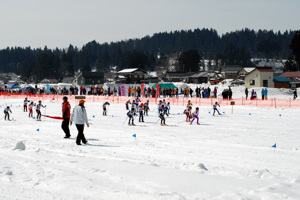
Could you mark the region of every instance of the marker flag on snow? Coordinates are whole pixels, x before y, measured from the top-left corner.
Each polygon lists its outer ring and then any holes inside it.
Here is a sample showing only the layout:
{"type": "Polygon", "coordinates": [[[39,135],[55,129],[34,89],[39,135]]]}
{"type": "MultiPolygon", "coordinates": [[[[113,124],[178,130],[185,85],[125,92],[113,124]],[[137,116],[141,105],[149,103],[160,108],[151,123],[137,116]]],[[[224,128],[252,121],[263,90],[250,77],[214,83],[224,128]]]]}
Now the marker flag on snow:
{"type": "Polygon", "coordinates": [[[225,112],[222,113],[225,114],[225,112]]]}
{"type": "Polygon", "coordinates": [[[251,115],[251,113],[248,114],[251,115]]]}
{"type": "Polygon", "coordinates": [[[136,138],[136,134],[132,135],[132,136],[136,138]]]}
{"type": "Polygon", "coordinates": [[[177,114],[180,115],[180,113],[177,114]]]}
{"type": "Polygon", "coordinates": [[[271,147],[276,148],[276,143],[271,147]]]}
{"type": "Polygon", "coordinates": [[[148,116],[148,113],[145,115],[148,116]]]}
{"type": "Polygon", "coordinates": [[[281,116],[281,114],[278,115],[281,116]]]}
{"type": "Polygon", "coordinates": [[[95,118],[95,115],[93,115],[93,118],[95,118]]]}
{"type": "Polygon", "coordinates": [[[35,130],[38,131],[39,131],[39,129],[35,130]]]}
{"type": "Polygon", "coordinates": [[[209,114],[211,113],[210,111],[209,114]]]}
{"type": "Polygon", "coordinates": [[[114,117],[114,115],[111,116],[114,117]]]}
{"type": "Polygon", "coordinates": [[[32,118],[35,119],[35,117],[32,118]]]}

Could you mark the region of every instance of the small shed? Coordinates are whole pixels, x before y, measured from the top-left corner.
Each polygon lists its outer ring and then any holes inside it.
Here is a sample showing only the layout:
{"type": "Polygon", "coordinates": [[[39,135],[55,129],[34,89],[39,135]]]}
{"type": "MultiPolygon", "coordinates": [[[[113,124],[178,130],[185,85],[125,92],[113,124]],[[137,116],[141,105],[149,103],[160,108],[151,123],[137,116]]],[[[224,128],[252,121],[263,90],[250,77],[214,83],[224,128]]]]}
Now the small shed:
{"type": "Polygon", "coordinates": [[[275,77],[273,78],[274,84],[274,88],[290,88],[290,82],[292,82],[292,80],[286,77],[275,77]]]}

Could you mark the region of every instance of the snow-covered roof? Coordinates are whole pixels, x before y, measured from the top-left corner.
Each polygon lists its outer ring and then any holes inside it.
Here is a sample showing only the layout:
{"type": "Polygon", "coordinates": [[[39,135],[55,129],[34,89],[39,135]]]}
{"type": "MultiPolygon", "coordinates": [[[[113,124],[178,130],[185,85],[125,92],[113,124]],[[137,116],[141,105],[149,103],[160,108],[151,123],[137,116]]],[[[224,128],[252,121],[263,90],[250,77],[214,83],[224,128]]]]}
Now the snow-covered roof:
{"type": "Polygon", "coordinates": [[[246,73],[250,73],[251,72],[256,68],[252,67],[247,68],[249,67],[245,68],[244,69],[243,67],[244,71],[246,71],[246,73]]]}
{"type": "Polygon", "coordinates": [[[135,71],[139,69],[137,68],[127,68],[129,69],[124,69],[118,72],[119,73],[130,73],[135,71]]]}

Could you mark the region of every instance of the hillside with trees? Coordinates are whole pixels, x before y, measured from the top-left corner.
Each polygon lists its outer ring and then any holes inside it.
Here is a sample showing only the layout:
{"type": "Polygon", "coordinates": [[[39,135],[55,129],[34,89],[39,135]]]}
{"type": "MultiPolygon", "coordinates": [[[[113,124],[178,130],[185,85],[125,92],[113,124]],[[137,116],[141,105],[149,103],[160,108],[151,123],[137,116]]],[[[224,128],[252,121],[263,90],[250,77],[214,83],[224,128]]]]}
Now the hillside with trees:
{"type": "MultiPolygon", "coordinates": [[[[24,48],[18,47],[10,47],[0,50],[0,72],[14,72],[21,75],[23,80],[33,81],[37,82],[46,77],[51,77],[61,80],[62,78],[74,75],[74,71],[80,70],[89,70],[94,66],[99,71],[109,72],[113,66],[118,70],[128,68],[139,67],[143,69],[153,71],[157,66],[164,65],[168,65],[167,61],[169,57],[177,61],[178,66],[175,70],[186,71],[198,71],[201,64],[201,60],[213,60],[219,65],[231,65],[252,66],[251,58],[284,59],[291,58],[292,51],[297,51],[291,43],[296,31],[285,31],[284,33],[264,30],[255,31],[246,28],[241,30],[219,35],[215,29],[201,29],[166,32],[157,33],[152,36],[146,36],[142,38],[102,44],[93,41],[89,42],[81,48],[75,47],[71,44],[67,49],[48,49],[47,47],[34,49],[28,47],[24,48]]],[[[298,53],[296,57],[298,59],[298,53]]]]}

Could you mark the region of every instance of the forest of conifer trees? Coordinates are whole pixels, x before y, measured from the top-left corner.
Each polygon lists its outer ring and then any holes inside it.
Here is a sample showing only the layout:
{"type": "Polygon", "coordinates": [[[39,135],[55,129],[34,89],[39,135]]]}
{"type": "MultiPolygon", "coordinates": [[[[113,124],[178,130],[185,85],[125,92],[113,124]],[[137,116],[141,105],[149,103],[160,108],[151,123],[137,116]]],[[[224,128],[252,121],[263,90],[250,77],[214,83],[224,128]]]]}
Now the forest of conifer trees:
{"type": "Polygon", "coordinates": [[[157,33],[152,36],[146,36],[140,39],[132,39],[123,41],[100,44],[95,41],[89,42],[80,48],[75,47],[71,44],[67,49],[48,49],[47,47],[34,49],[27,47],[23,48],[19,47],[10,47],[0,50],[0,72],[13,72],[21,75],[23,80],[39,81],[46,77],[56,78],[60,80],[65,77],[73,76],[75,71],[79,69],[90,70],[91,66],[96,67],[98,71],[108,72],[112,66],[116,66],[118,71],[119,69],[139,67],[148,70],[154,70],[156,66],[160,65],[162,61],[156,57],[159,55],[163,58],[171,57],[176,59],[180,58],[181,53],[191,51],[197,59],[204,60],[221,60],[220,64],[251,66],[251,58],[282,59],[288,59],[291,53],[289,46],[296,32],[292,31],[278,32],[263,30],[254,31],[246,28],[241,30],[219,35],[216,30],[210,29],[199,29],[157,33]]]}

